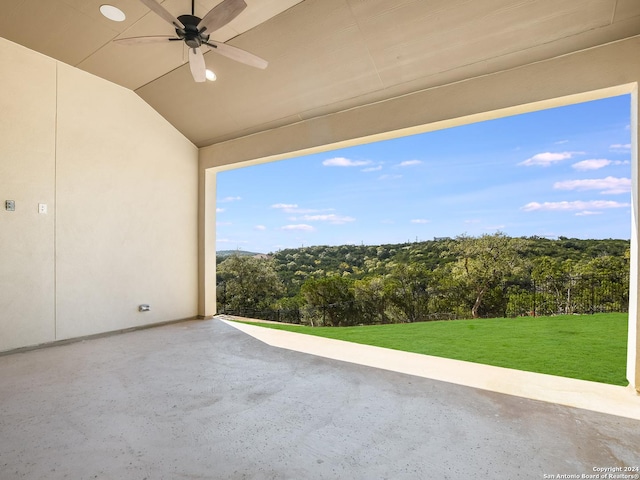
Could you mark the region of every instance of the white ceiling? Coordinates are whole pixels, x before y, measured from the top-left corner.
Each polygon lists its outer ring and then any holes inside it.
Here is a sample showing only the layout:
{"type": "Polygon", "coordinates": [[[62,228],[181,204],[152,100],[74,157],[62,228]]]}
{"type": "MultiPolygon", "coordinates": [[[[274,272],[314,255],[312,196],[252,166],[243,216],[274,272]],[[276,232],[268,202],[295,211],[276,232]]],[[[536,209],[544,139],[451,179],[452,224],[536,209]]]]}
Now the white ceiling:
{"type": "MultiPolygon", "coordinates": [[[[146,101],[199,147],[419,90],[514,67],[640,34],[640,0],[247,0],[248,8],[228,25],[213,34],[212,38],[247,50],[269,61],[267,70],[254,69],[211,52],[205,53],[206,64],[219,76],[217,82],[194,83],[187,64],[186,50],[182,42],[123,46],[112,43],[113,39],[133,36],[173,35],[172,27],[137,0],[1,0],[0,36],[136,91],[146,101]],[[99,12],[99,5],[108,2],[123,10],[128,18],[121,24],[107,20],[99,12]]],[[[167,0],[159,2],[175,16],[191,12],[190,0],[167,0]]],[[[221,0],[196,0],[195,15],[202,17],[221,0]]]]}

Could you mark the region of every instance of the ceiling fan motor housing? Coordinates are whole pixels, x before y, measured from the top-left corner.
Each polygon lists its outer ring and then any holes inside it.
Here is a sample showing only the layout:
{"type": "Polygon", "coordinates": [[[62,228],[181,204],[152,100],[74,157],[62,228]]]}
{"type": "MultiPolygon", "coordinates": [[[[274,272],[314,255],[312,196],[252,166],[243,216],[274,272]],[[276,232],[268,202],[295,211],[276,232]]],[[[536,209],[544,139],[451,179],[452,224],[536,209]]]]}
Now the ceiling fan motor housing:
{"type": "Polygon", "coordinates": [[[176,34],[191,48],[197,48],[201,46],[203,42],[205,42],[209,39],[209,35],[201,34],[198,29],[198,25],[202,19],[193,15],[182,15],[177,18],[185,26],[184,30],[176,29],[176,34]]]}

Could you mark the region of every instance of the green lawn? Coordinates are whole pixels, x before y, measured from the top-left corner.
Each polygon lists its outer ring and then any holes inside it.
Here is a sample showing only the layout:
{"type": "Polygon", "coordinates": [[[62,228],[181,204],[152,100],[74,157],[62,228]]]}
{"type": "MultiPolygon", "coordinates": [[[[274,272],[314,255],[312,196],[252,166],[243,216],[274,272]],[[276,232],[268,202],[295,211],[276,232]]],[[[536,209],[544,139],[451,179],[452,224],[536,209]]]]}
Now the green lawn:
{"type": "Polygon", "coordinates": [[[404,324],[350,327],[315,327],[263,324],[259,325],[266,327],[400,350],[535,372],[625,386],[629,383],[625,380],[627,341],[627,314],[621,313],[543,317],[537,317],[444,321],[404,324]]]}

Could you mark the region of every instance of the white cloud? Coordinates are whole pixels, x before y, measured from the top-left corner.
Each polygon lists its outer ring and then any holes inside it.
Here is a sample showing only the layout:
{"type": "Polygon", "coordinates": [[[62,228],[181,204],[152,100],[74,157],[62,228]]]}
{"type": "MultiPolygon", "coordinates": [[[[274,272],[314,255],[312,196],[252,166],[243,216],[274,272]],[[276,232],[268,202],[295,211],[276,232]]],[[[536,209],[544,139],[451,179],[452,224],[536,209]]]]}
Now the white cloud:
{"type": "Polygon", "coordinates": [[[402,167],[413,166],[418,165],[423,163],[422,161],[418,160],[406,160],[408,161],[404,161],[397,165],[397,166],[402,167]]]}
{"type": "Polygon", "coordinates": [[[322,165],[326,166],[339,167],[355,167],[369,165],[373,162],[367,160],[353,160],[342,157],[334,157],[336,158],[327,159],[322,162],[322,165]]]}
{"type": "Polygon", "coordinates": [[[298,205],[296,204],[288,204],[281,203],[277,204],[271,205],[271,208],[287,210],[294,209],[298,207],[298,205]]]}
{"type": "Polygon", "coordinates": [[[565,144],[569,142],[569,140],[562,140],[554,142],[554,144],[560,145],[561,144],[565,144]]]}
{"type": "Polygon", "coordinates": [[[382,170],[383,167],[381,165],[377,165],[379,166],[365,168],[360,171],[365,172],[371,172],[378,171],[382,170]]]}
{"type": "Polygon", "coordinates": [[[532,166],[540,166],[547,167],[553,164],[573,157],[573,155],[580,154],[584,152],[560,152],[556,153],[548,152],[544,152],[535,155],[517,165],[532,166]]]}
{"type": "Polygon", "coordinates": [[[564,190],[600,190],[600,193],[605,194],[619,194],[631,192],[631,179],[627,178],[618,178],[609,176],[601,179],[589,179],[571,180],[554,183],[554,188],[564,190]]]}
{"type": "Polygon", "coordinates": [[[572,201],[550,202],[538,203],[540,202],[531,202],[520,208],[525,211],[571,211],[575,210],[586,211],[600,210],[604,209],[629,207],[630,203],[623,203],[612,201],[597,200],[595,201],[572,201]]]}
{"type": "Polygon", "coordinates": [[[291,225],[286,225],[280,228],[283,230],[294,231],[315,231],[315,229],[313,226],[305,224],[289,224],[291,225]]]}
{"type": "Polygon", "coordinates": [[[402,178],[402,175],[398,175],[384,174],[386,175],[381,175],[379,178],[379,180],[389,180],[398,179],[402,178]]]}
{"type": "Polygon", "coordinates": [[[627,150],[631,148],[631,144],[611,144],[609,148],[613,150],[627,150]]]}
{"type": "Polygon", "coordinates": [[[586,211],[579,212],[574,215],[579,216],[584,216],[599,215],[603,213],[604,212],[598,211],[594,211],[584,210],[586,211]]]}
{"type": "Polygon", "coordinates": [[[240,196],[234,196],[236,197],[230,196],[229,196],[220,200],[220,203],[226,203],[236,201],[242,200],[240,196]]]}
{"type": "Polygon", "coordinates": [[[271,208],[277,209],[289,214],[310,213],[316,211],[311,209],[303,209],[299,208],[297,204],[275,204],[271,206],[271,208]]]}
{"type": "Polygon", "coordinates": [[[221,213],[225,211],[225,209],[223,208],[216,208],[216,213],[221,213]]]}
{"type": "Polygon", "coordinates": [[[303,215],[300,220],[309,221],[325,221],[329,222],[333,224],[342,224],[355,221],[355,218],[346,216],[342,216],[334,214],[323,214],[319,215],[303,215]]]}
{"type": "Polygon", "coordinates": [[[498,231],[502,230],[507,226],[503,224],[501,225],[496,225],[488,226],[484,227],[485,230],[492,231],[498,231]]]}
{"type": "Polygon", "coordinates": [[[612,161],[607,159],[589,159],[582,161],[578,162],[572,165],[572,168],[583,171],[584,170],[595,170],[606,167],[612,163],[612,161]]]}
{"type": "Polygon", "coordinates": [[[322,210],[315,209],[301,208],[296,204],[275,204],[270,206],[271,208],[278,209],[285,213],[292,214],[306,214],[324,211],[331,211],[335,209],[320,209],[322,210]]]}
{"type": "Polygon", "coordinates": [[[603,168],[610,165],[625,165],[631,163],[628,161],[614,161],[606,159],[591,159],[582,161],[572,164],[572,168],[582,171],[591,170],[595,170],[603,168]]]}
{"type": "Polygon", "coordinates": [[[413,219],[412,218],[411,223],[418,224],[425,224],[430,223],[430,220],[426,219],[413,219]]]}
{"type": "Polygon", "coordinates": [[[256,230],[263,231],[267,229],[267,227],[263,225],[257,225],[253,228],[256,230]]]}

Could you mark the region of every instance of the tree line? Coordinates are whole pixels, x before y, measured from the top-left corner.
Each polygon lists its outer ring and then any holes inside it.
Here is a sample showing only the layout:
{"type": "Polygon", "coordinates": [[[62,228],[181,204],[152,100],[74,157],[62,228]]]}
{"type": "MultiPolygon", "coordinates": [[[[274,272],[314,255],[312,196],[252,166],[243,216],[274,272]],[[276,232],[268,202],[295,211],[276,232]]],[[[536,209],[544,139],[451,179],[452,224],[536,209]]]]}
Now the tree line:
{"type": "Polygon", "coordinates": [[[269,255],[249,256],[233,255],[220,258],[217,270],[218,311],[306,324],[337,326],[410,322],[447,318],[474,318],[569,313],[591,313],[597,311],[626,311],[628,299],[629,240],[584,240],[561,237],[555,240],[539,237],[509,237],[502,233],[475,237],[461,236],[425,242],[374,246],[320,246],[283,250],[269,255]]]}

